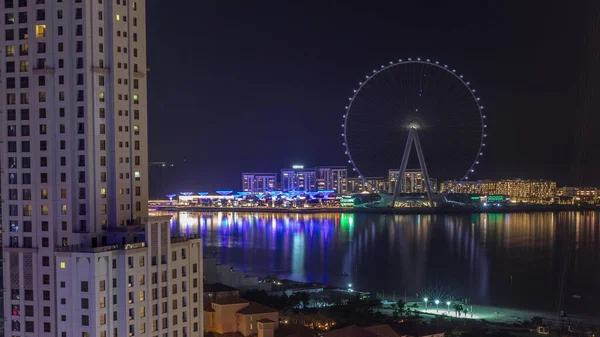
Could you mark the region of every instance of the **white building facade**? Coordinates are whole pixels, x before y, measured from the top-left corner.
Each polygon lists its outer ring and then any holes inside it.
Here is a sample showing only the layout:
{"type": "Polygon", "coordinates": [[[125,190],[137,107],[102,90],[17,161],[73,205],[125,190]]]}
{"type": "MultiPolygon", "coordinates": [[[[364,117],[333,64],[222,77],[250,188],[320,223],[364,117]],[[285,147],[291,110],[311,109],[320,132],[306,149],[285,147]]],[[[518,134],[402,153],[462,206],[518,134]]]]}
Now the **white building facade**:
{"type": "Polygon", "coordinates": [[[242,191],[246,192],[255,193],[260,193],[269,192],[273,191],[277,189],[277,173],[242,173],[242,191]]]}
{"type": "Polygon", "coordinates": [[[339,194],[346,194],[348,191],[348,184],[347,167],[341,166],[329,166],[327,167],[319,167],[316,169],[317,173],[317,186],[319,191],[331,190],[339,194]]]}
{"type": "Polygon", "coordinates": [[[161,244],[154,242],[153,235],[141,235],[145,226],[165,223],[166,219],[144,219],[148,216],[146,65],[146,4],[144,0],[3,0],[0,4],[0,23],[4,29],[0,36],[0,107],[1,185],[4,204],[2,218],[5,230],[2,240],[4,252],[5,336],[167,336],[198,336],[202,329],[201,314],[194,318],[191,292],[194,276],[192,259],[198,257],[198,275],[202,269],[199,239],[174,238],[161,234],[161,244]],[[181,282],[171,283],[176,269],[179,280],[184,264],[187,272],[185,291],[181,282]],[[189,263],[172,259],[171,253],[187,249],[189,263]],[[152,265],[155,248],[160,250],[158,264],[152,265]],[[160,290],[156,301],[152,300],[154,285],[160,290]],[[134,268],[127,267],[130,256],[134,259],[134,268]],[[133,276],[133,286],[128,288],[128,278],[133,276]],[[155,271],[160,277],[152,283],[155,271]],[[199,325],[195,333],[194,322],[199,325]]]}

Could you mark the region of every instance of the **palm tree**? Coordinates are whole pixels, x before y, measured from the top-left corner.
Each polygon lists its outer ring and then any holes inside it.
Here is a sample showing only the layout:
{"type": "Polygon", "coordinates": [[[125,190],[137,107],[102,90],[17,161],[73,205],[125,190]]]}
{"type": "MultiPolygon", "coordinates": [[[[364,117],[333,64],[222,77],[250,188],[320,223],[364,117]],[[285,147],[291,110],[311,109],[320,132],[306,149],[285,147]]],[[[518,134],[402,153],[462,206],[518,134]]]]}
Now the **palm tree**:
{"type": "Polygon", "coordinates": [[[298,295],[298,296],[303,309],[307,307],[308,304],[310,299],[310,295],[306,292],[300,292],[296,294],[298,295]]]}
{"type": "Polygon", "coordinates": [[[460,317],[462,314],[464,307],[461,303],[455,303],[453,306],[453,307],[455,311],[455,315],[458,317],[460,317]]]}
{"type": "Polygon", "coordinates": [[[543,318],[538,316],[534,316],[531,320],[532,325],[536,326],[535,327],[543,325],[543,318]]]}
{"type": "Polygon", "coordinates": [[[398,309],[401,315],[403,316],[406,311],[405,307],[406,303],[402,300],[401,299],[397,301],[397,303],[398,309]]]}
{"type": "Polygon", "coordinates": [[[397,304],[393,303],[394,304],[390,304],[392,305],[390,306],[393,311],[392,313],[394,318],[396,319],[398,317],[399,311],[398,313],[398,308],[397,304]]]}

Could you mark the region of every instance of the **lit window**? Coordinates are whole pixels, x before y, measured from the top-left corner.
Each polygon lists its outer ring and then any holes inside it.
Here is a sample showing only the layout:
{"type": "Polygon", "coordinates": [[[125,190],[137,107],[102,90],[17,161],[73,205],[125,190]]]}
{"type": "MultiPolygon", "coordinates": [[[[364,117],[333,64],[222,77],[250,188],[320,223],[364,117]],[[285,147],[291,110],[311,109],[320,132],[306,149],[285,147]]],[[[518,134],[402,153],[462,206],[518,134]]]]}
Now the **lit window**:
{"type": "Polygon", "coordinates": [[[36,25],[36,37],[38,38],[45,37],[46,35],[46,25],[36,25]]]}
{"type": "Polygon", "coordinates": [[[104,102],[105,98],[105,94],[102,90],[100,93],[99,91],[99,100],[100,102],[104,102]]]}
{"type": "Polygon", "coordinates": [[[66,267],[66,262],[60,262],[60,267],[61,269],[65,269],[66,267]]]}
{"type": "Polygon", "coordinates": [[[134,176],[135,180],[140,180],[141,176],[139,171],[135,171],[134,176]]]}
{"type": "Polygon", "coordinates": [[[116,14],[116,21],[120,21],[120,15],[118,14],[116,14]]]}

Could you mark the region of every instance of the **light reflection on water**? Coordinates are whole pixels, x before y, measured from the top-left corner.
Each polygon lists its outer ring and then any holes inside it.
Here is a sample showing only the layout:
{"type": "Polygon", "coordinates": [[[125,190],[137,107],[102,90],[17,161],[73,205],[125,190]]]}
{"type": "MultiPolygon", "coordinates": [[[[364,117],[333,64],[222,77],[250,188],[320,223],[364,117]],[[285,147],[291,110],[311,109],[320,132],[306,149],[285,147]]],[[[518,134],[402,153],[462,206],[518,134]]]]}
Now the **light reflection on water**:
{"type": "Polygon", "coordinates": [[[218,262],[231,265],[252,274],[273,274],[283,278],[327,283],[342,286],[352,282],[355,288],[381,292],[413,295],[417,292],[453,295],[458,298],[471,298],[473,302],[536,309],[554,310],[560,287],[560,272],[567,261],[569,271],[565,284],[564,300],[567,310],[599,315],[600,291],[600,236],[597,212],[585,212],[452,215],[392,215],[370,214],[292,214],[217,212],[209,213],[181,213],[173,213],[172,228],[173,233],[201,233],[204,239],[205,256],[212,256],[215,251],[218,262]],[[573,295],[581,295],[581,300],[574,299],[573,295]]]}

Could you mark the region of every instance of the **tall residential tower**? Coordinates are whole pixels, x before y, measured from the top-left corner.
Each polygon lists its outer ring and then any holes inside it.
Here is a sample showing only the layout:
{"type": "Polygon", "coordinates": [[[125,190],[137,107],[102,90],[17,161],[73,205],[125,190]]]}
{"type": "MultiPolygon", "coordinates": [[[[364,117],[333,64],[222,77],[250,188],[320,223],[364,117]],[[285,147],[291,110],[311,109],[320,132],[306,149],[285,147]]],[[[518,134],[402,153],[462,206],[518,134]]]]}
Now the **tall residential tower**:
{"type": "Polygon", "coordinates": [[[202,308],[201,299],[188,297],[193,286],[195,292],[202,288],[196,270],[202,270],[200,240],[193,238],[171,238],[167,218],[148,219],[146,65],[146,5],[144,0],[2,0],[0,20],[4,30],[0,35],[2,49],[0,53],[0,146],[4,147],[0,161],[4,233],[2,240],[4,250],[5,336],[151,336],[168,331],[173,335],[200,335],[202,320],[193,314],[202,308]]]}

